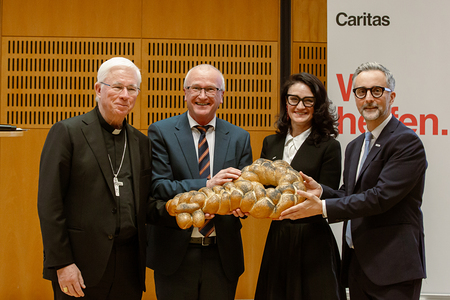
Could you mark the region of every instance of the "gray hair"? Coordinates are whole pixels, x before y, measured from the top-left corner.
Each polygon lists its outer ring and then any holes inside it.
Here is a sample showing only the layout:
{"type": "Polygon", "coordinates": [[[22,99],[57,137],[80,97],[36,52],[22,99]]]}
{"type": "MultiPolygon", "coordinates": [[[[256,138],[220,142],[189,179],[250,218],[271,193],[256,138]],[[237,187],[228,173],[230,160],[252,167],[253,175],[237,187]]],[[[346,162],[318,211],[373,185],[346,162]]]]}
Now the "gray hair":
{"type": "Polygon", "coordinates": [[[387,87],[388,86],[393,92],[395,88],[395,80],[392,73],[385,67],[382,65],[376,62],[368,62],[361,64],[356,70],[353,76],[353,88],[355,88],[355,80],[356,78],[361,72],[368,71],[376,70],[381,71],[385,74],[387,87]]]}
{"type": "Polygon", "coordinates": [[[225,82],[224,77],[220,70],[213,66],[209,64],[201,64],[191,68],[188,72],[185,77],[184,84],[184,88],[188,87],[187,86],[188,78],[191,72],[192,71],[197,68],[210,68],[215,70],[220,74],[222,86],[218,88],[224,91],[225,89],[225,82]]]}

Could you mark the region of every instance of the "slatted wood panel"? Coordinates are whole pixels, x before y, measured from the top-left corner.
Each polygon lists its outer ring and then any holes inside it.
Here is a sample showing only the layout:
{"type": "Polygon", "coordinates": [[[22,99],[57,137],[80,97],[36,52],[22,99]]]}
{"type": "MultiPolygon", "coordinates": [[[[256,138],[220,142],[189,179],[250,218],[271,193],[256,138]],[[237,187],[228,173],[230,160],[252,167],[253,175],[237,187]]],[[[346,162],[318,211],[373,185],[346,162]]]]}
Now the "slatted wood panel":
{"type": "Polygon", "coordinates": [[[190,68],[199,64],[206,63],[216,66],[224,75],[226,87],[223,103],[218,111],[218,117],[226,120],[245,129],[256,129],[260,130],[273,129],[274,116],[276,115],[278,106],[278,64],[277,43],[265,42],[245,42],[190,40],[143,40],[143,47],[143,74],[142,97],[141,116],[146,122],[145,127],[154,122],[183,113],[187,110],[183,90],[184,77],[190,68]]]}
{"type": "MultiPolygon", "coordinates": [[[[88,112],[96,105],[94,87],[98,68],[106,60],[115,56],[121,56],[126,57],[138,64],[140,57],[140,40],[108,39],[47,38],[3,37],[2,43],[1,111],[0,123],[7,124],[13,124],[23,128],[49,128],[55,122],[88,112]]],[[[134,109],[127,119],[131,124],[139,124],[139,110],[134,109]]]]}
{"type": "Polygon", "coordinates": [[[217,116],[243,128],[263,130],[272,128],[278,105],[278,83],[277,44],[268,42],[252,42],[144,40],[141,59],[140,40],[68,39],[44,38],[3,38],[1,115],[0,122],[19,126],[25,128],[48,128],[57,121],[85,113],[96,106],[94,88],[98,68],[104,60],[114,56],[124,56],[136,62],[143,61],[141,66],[143,78],[140,98],[141,106],[137,105],[128,118],[129,123],[143,130],[153,122],[182,113],[187,110],[183,95],[183,84],[184,76],[191,67],[201,63],[208,63],[215,66],[223,72],[226,82],[226,91],[223,105],[219,109],[217,116]]]}
{"type": "Polygon", "coordinates": [[[327,43],[308,43],[294,42],[292,45],[292,73],[306,72],[312,74],[316,76],[324,83],[325,87],[327,87],[327,43]]]}

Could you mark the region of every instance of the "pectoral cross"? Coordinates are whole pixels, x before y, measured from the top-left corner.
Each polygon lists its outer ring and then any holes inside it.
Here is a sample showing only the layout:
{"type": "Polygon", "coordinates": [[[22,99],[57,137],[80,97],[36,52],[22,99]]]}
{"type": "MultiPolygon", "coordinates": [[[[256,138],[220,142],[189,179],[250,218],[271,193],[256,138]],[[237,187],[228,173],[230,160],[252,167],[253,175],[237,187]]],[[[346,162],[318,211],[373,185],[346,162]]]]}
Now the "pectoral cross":
{"type": "Polygon", "coordinates": [[[115,176],[113,180],[115,193],[116,196],[120,196],[120,192],[119,187],[122,186],[123,186],[123,182],[118,181],[118,178],[116,177],[115,176]]]}

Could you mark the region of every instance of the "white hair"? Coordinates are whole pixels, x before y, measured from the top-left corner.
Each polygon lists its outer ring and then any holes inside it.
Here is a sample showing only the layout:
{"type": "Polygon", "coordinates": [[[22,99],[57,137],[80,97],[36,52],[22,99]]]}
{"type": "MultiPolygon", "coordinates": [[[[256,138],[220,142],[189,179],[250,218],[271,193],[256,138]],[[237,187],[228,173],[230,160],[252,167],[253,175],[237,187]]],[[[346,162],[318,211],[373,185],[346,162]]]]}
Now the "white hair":
{"type": "Polygon", "coordinates": [[[122,57],[114,57],[102,63],[102,64],[98,70],[97,79],[98,83],[104,81],[107,76],[108,76],[112,69],[119,68],[129,68],[136,72],[136,75],[138,79],[138,85],[140,85],[142,79],[141,78],[141,74],[139,68],[130,60],[126,58],[122,57]]]}

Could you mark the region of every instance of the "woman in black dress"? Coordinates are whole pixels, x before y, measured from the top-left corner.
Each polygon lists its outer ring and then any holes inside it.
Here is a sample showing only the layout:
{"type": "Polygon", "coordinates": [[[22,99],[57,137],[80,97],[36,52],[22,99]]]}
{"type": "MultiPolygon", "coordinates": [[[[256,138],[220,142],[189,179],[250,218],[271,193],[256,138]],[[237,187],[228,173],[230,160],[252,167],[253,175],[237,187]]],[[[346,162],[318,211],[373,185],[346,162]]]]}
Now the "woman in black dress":
{"type": "MultiPolygon", "coordinates": [[[[339,283],[340,260],[338,248],[330,226],[321,215],[297,220],[276,220],[272,221],[267,238],[259,275],[255,296],[254,300],[288,300],[299,299],[310,300],[321,299],[326,300],[345,299],[345,290],[339,283]]],[[[276,134],[268,136],[264,139],[261,157],[272,160],[282,159],[288,162],[294,169],[314,178],[318,182],[337,189],[340,183],[341,167],[341,152],[340,143],[334,138],[338,136],[337,117],[321,81],[313,75],[305,73],[291,75],[282,87],[280,113],[276,124],[277,130],[276,134]]]]}

